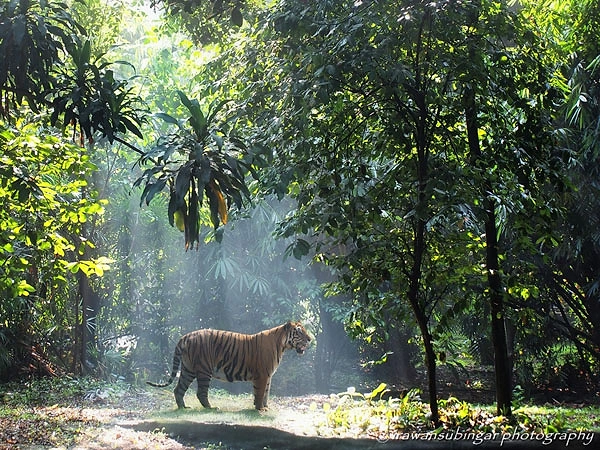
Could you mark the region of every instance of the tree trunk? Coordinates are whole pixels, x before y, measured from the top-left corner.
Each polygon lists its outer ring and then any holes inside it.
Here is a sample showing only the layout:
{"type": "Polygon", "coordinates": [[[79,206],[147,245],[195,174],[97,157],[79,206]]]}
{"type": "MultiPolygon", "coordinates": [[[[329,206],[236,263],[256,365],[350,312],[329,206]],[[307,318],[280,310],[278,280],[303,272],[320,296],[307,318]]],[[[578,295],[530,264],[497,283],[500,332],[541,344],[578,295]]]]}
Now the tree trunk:
{"type": "Polygon", "coordinates": [[[425,232],[426,222],[421,219],[417,219],[415,233],[413,266],[409,282],[408,299],[414,314],[423,339],[423,343],[425,351],[425,364],[427,369],[428,381],[429,401],[431,413],[431,420],[437,428],[439,424],[439,413],[437,401],[437,386],[436,363],[435,352],[433,346],[433,340],[429,330],[428,318],[419,300],[419,287],[421,282],[422,272],[422,263],[425,251],[425,232]]]}
{"type": "Polygon", "coordinates": [[[586,312],[588,313],[590,328],[589,332],[591,336],[591,345],[597,358],[600,356],[600,295],[598,295],[598,291],[590,288],[585,294],[583,302],[586,312]]]}
{"type": "MultiPolygon", "coordinates": [[[[409,291],[409,300],[416,318],[418,326],[422,336],[425,353],[425,364],[427,369],[429,401],[431,413],[431,420],[437,428],[439,424],[439,413],[437,401],[437,371],[435,352],[433,346],[433,340],[429,331],[428,322],[423,310],[420,306],[418,300],[418,291],[415,292],[413,286],[409,291]]],[[[411,286],[415,284],[412,280],[411,286]]]]}
{"type": "MultiPolygon", "coordinates": [[[[437,401],[437,387],[436,360],[432,337],[429,331],[429,319],[425,312],[425,305],[421,302],[420,293],[420,288],[422,281],[422,268],[426,250],[426,242],[425,238],[427,222],[425,216],[428,206],[427,188],[429,180],[428,143],[427,136],[428,110],[425,95],[419,90],[407,85],[406,87],[417,108],[418,113],[415,117],[415,141],[417,153],[417,161],[416,168],[418,184],[417,189],[417,198],[414,208],[416,212],[414,228],[414,239],[412,247],[413,263],[409,277],[408,299],[416,319],[423,341],[425,352],[425,361],[428,377],[429,402],[431,413],[431,420],[436,427],[439,425],[439,413],[437,401]]],[[[420,80],[418,75],[414,86],[420,87],[420,80]]]]}
{"type": "MultiPolygon", "coordinates": [[[[331,378],[337,362],[338,353],[341,349],[339,347],[339,333],[336,333],[336,327],[329,311],[323,306],[323,299],[319,299],[319,315],[322,331],[319,335],[316,341],[316,347],[317,363],[315,373],[315,384],[317,392],[328,392],[331,386],[331,378]]],[[[342,325],[340,330],[344,332],[342,325]]],[[[345,343],[345,340],[340,341],[345,343]]]]}
{"type": "MultiPolygon", "coordinates": [[[[500,274],[495,203],[491,197],[493,191],[489,180],[483,179],[482,194],[484,200],[485,220],[486,256],[487,279],[490,290],[490,305],[492,340],[494,351],[497,410],[498,415],[511,416],[511,389],[510,364],[507,350],[502,284],[500,274]]],[[[477,110],[474,92],[469,89],[465,96],[465,113],[469,150],[473,164],[480,160],[482,155],[478,135],[477,110]]]]}
{"type": "MultiPolygon", "coordinates": [[[[318,392],[330,392],[332,388],[339,390],[347,386],[340,386],[335,384],[334,371],[339,368],[339,363],[344,359],[346,354],[350,349],[350,342],[347,334],[345,330],[343,322],[334,319],[333,315],[330,309],[326,307],[327,305],[343,303],[345,297],[338,295],[325,298],[320,295],[318,303],[321,331],[316,340],[316,352],[315,387],[318,392]]],[[[335,278],[327,267],[321,264],[313,263],[311,266],[312,273],[319,284],[331,283],[335,278]]]]}
{"type": "Polygon", "coordinates": [[[502,285],[500,274],[497,238],[497,229],[495,219],[495,204],[490,200],[486,200],[486,207],[488,207],[486,225],[486,255],[487,275],[490,292],[492,339],[494,350],[497,408],[497,415],[511,416],[511,387],[510,365],[507,348],[504,312],[502,285]]]}

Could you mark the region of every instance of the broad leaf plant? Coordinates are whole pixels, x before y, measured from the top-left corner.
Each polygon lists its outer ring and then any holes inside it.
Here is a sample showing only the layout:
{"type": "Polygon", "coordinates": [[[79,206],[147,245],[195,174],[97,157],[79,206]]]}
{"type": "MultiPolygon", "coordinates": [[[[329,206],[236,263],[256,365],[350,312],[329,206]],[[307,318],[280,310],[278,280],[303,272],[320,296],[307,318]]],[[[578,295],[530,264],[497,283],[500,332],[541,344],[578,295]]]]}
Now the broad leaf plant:
{"type": "Polygon", "coordinates": [[[141,198],[141,203],[149,204],[156,194],[168,186],[169,194],[168,215],[170,224],[185,233],[185,250],[198,246],[200,227],[203,222],[201,211],[206,197],[210,212],[210,222],[215,230],[215,237],[219,242],[222,237],[222,230],[219,226],[228,222],[228,201],[234,203],[238,208],[242,207],[244,198],[249,199],[250,193],[245,183],[245,177],[248,172],[254,172],[250,150],[244,142],[233,134],[228,132],[228,123],[234,120],[235,116],[222,118],[220,115],[228,101],[218,100],[212,102],[205,113],[197,99],[190,99],[183,91],[177,91],[178,96],[189,114],[187,120],[180,120],[166,113],[159,113],[155,116],[176,127],[176,131],[160,136],[156,143],[140,160],[140,164],[153,163],[134,184],[146,183],[141,198]]]}

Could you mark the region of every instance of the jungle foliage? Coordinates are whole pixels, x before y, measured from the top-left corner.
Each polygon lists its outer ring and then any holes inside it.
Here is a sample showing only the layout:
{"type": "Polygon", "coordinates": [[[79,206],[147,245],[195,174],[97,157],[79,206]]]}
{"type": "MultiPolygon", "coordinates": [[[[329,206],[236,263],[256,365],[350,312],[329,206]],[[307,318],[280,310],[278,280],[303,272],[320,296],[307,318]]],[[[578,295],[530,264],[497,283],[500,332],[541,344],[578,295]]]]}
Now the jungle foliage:
{"type": "Polygon", "coordinates": [[[129,378],[162,371],[179,334],[202,326],[257,331],[293,317],[310,323],[317,337],[317,352],[296,376],[314,372],[318,390],[343,382],[340,367],[356,366],[342,328],[359,341],[360,357],[374,374],[400,386],[424,384],[417,374],[426,372],[432,423],[439,423],[438,390],[440,372],[465,384],[473,367],[493,367],[496,414],[511,415],[516,385],[530,396],[547,385],[581,393],[598,382],[600,347],[600,264],[598,144],[599,97],[598,8],[595,2],[397,1],[228,1],[154,0],[106,5],[100,0],[70,2],[14,0],[0,5],[0,192],[0,265],[0,376],[5,379],[18,370],[51,374],[63,371],[129,378]]]}

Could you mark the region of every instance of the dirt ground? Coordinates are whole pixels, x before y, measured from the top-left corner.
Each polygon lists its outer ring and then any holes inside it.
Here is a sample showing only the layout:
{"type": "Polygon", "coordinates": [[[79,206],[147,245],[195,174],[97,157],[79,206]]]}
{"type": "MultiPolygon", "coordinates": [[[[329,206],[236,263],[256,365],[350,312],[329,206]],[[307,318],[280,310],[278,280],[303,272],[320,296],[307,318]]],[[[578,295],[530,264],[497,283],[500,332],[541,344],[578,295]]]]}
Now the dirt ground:
{"type": "Polygon", "coordinates": [[[259,413],[253,409],[251,396],[217,396],[212,402],[219,409],[211,410],[202,409],[194,397],[185,400],[191,408],[184,410],[175,410],[171,392],[166,390],[150,391],[143,390],[114,399],[99,395],[76,405],[37,407],[31,408],[31,415],[23,414],[13,421],[10,417],[0,417],[0,449],[63,450],[89,450],[112,449],[144,450],[148,449],[167,450],[268,450],[285,449],[294,450],[347,449],[368,450],[410,449],[539,448],[597,448],[600,436],[595,434],[591,443],[578,438],[566,442],[558,439],[544,443],[535,439],[519,440],[474,440],[472,436],[459,439],[454,435],[445,440],[426,438],[415,439],[396,436],[392,439],[366,439],[359,436],[327,437],[326,412],[329,406],[334,407],[334,399],[323,395],[314,395],[299,397],[278,397],[271,399],[269,411],[259,413]]]}

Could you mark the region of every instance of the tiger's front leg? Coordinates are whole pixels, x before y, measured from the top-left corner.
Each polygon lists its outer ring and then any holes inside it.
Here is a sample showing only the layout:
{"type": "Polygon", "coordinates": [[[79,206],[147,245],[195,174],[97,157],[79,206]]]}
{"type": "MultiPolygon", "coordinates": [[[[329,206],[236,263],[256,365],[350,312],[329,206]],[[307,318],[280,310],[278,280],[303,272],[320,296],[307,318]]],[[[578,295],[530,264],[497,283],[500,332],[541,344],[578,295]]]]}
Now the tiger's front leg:
{"type": "Polygon", "coordinates": [[[269,378],[266,385],[265,392],[263,400],[263,408],[266,409],[268,408],[268,403],[270,391],[271,383],[271,378],[269,378]]]}
{"type": "Polygon", "coordinates": [[[269,396],[271,377],[264,379],[255,380],[253,384],[254,390],[254,405],[257,410],[263,410],[267,409],[268,396],[269,396]]]}

